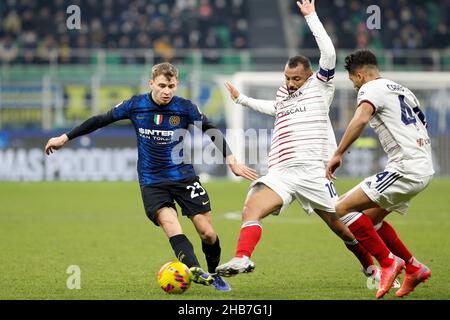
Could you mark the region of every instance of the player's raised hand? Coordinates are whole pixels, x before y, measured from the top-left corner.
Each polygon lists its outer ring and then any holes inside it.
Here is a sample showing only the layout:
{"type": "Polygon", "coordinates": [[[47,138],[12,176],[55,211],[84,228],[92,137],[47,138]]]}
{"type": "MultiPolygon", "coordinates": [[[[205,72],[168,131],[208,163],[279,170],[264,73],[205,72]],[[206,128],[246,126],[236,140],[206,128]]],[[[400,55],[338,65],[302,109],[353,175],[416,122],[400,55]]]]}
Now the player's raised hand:
{"type": "Polygon", "coordinates": [[[328,162],[326,168],[326,177],[330,180],[336,180],[336,176],[334,174],[335,170],[342,164],[342,156],[338,154],[335,154],[328,162]]]}
{"type": "Polygon", "coordinates": [[[63,147],[65,143],[69,140],[68,136],[65,134],[63,134],[63,135],[49,139],[45,147],[45,152],[48,156],[49,155],[55,150],[58,150],[63,147]]]}
{"type": "Polygon", "coordinates": [[[239,97],[240,93],[231,83],[231,82],[226,81],[228,82],[225,82],[225,86],[229,92],[232,99],[234,101],[239,97]]]}
{"type": "Polygon", "coordinates": [[[296,2],[301,12],[304,16],[306,16],[314,12],[315,12],[315,0],[301,0],[296,2]]]}
{"type": "Polygon", "coordinates": [[[228,155],[226,159],[231,171],[237,176],[240,176],[245,178],[251,181],[255,180],[259,177],[257,175],[256,170],[255,170],[244,165],[239,163],[235,158],[234,155],[228,155]]]}

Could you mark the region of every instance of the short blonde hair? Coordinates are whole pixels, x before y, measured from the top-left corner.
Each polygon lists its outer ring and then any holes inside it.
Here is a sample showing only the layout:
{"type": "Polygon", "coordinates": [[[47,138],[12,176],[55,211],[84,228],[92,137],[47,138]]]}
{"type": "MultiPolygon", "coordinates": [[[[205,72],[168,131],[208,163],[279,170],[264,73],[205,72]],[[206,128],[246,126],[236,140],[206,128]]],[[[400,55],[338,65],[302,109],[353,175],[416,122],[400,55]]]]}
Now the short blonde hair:
{"type": "Polygon", "coordinates": [[[168,79],[170,79],[174,77],[178,79],[179,72],[177,68],[173,65],[171,63],[165,62],[153,66],[152,69],[152,77],[153,81],[157,76],[163,75],[168,79]]]}

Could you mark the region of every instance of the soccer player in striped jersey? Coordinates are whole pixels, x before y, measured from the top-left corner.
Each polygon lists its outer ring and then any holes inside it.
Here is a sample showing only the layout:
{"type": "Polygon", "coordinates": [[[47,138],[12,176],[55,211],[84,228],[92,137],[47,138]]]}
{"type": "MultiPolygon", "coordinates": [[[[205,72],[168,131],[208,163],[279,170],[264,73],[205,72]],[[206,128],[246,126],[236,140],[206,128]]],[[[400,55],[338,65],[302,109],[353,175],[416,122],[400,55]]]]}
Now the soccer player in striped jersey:
{"type": "Polygon", "coordinates": [[[236,102],[260,112],[275,116],[275,126],[269,158],[269,173],[252,184],[244,208],[242,225],[235,256],[232,260],[218,267],[217,272],[225,276],[252,271],[255,264],[249,259],[262,234],[261,220],[271,213],[280,213],[296,198],[307,213],[316,212],[344,241],[348,249],[354,253],[363,266],[363,273],[379,282],[382,288],[401,286],[393,275],[395,271],[384,260],[381,271],[375,265],[371,255],[377,256],[378,252],[371,247],[364,247],[335,215],[335,205],[337,194],[331,181],[324,178],[325,174],[325,163],[332,155],[336,147],[335,138],[328,115],[329,108],[334,94],[334,86],[333,82],[335,62],[335,52],[332,43],[315,12],[314,1],[305,1],[298,5],[315,37],[321,53],[319,64],[320,68],[316,74],[312,72],[309,61],[306,57],[298,56],[290,58],[285,68],[286,86],[281,87],[277,93],[277,101],[256,100],[240,94],[230,83],[225,84],[236,102]]]}
{"type": "MultiPolygon", "coordinates": [[[[362,266],[362,270],[365,276],[372,279],[378,284],[380,283],[380,271],[375,264],[369,252],[364,247],[360,245],[356,239],[350,239],[343,234],[337,233],[340,235],[346,246],[356,257],[360,262],[362,266]]],[[[249,98],[244,95],[241,95],[237,89],[229,82],[226,84],[231,96],[236,102],[239,101],[241,105],[245,106],[269,115],[275,115],[272,111],[276,103],[275,101],[260,100],[249,98]],[[263,107],[267,104],[267,108],[263,107]]],[[[330,121],[328,125],[329,147],[330,155],[332,155],[336,148],[336,143],[333,130],[330,121]]],[[[278,89],[276,96],[279,102],[288,96],[288,90],[286,84],[278,89]]],[[[393,288],[400,288],[400,282],[396,279],[393,284],[393,288]]],[[[329,225],[331,229],[335,228],[331,225],[329,225]]],[[[383,234],[379,232],[381,237],[383,238],[383,234]]],[[[340,220],[345,222],[345,218],[340,220]]],[[[335,192],[334,188],[331,192],[335,192]]]]}
{"type": "MultiPolygon", "coordinates": [[[[427,124],[416,96],[407,88],[390,80],[381,77],[376,57],[370,50],[358,50],[345,58],[345,67],[351,80],[358,91],[356,111],[346,130],[336,151],[327,166],[327,177],[335,180],[334,171],[341,165],[344,153],[360,135],[368,123],[375,131],[388,158],[385,170],[367,178],[340,198],[336,205],[336,214],[343,218],[355,236],[360,233],[373,233],[366,240],[366,245],[374,247],[379,253],[378,259],[389,260],[389,249],[398,256],[396,265],[399,273],[406,263],[406,274],[402,286],[395,294],[401,298],[414,290],[416,286],[430,277],[431,273],[429,268],[415,259],[400,239],[393,228],[384,219],[390,212],[395,211],[405,214],[412,198],[425,189],[433,177],[434,171],[432,161],[431,142],[427,132],[427,124]],[[372,230],[372,223],[385,243],[380,243],[372,230]],[[349,213],[364,210],[364,214],[354,215],[350,213],[350,219],[345,219],[349,213]]],[[[380,292],[378,296],[382,296],[386,292],[380,292]]]]}
{"type": "Polygon", "coordinates": [[[199,263],[191,243],[184,233],[177,216],[175,201],[179,204],[183,216],[189,217],[194,225],[201,239],[209,273],[214,273],[220,259],[221,249],[218,236],[212,225],[212,220],[209,196],[199,180],[192,165],[182,161],[183,150],[178,149],[180,141],[174,138],[177,131],[186,129],[192,125],[200,126],[203,131],[209,135],[225,159],[234,174],[252,180],[256,179],[256,172],[236,161],[223,136],[200,111],[197,106],[190,101],[174,95],[178,85],[178,69],[170,63],[162,63],[152,67],[152,75],[149,85],[151,92],[133,97],[119,104],[106,113],[92,117],[66,134],[49,139],[45,147],[45,152],[49,154],[61,148],[69,141],[120,120],[129,119],[132,123],[136,132],[138,151],[138,173],[144,207],[148,217],[156,226],[160,226],[167,236],[177,258],[190,268],[194,282],[206,285],[212,284],[218,290],[229,291],[231,287],[218,275],[204,272],[199,263]],[[177,159],[173,158],[176,153],[177,159]]]}
{"type": "MultiPolygon", "coordinates": [[[[315,11],[314,1],[305,0],[297,3],[318,44],[320,51],[319,72],[312,73],[309,59],[303,56],[296,56],[289,59],[284,69],[286,84],[278,90],[276,101],[258,100],[250,98],[242,94],[230,83],[225,84],[231,96],[237,103],[263,113],[275,116],[274,128],[268,162],[269,168],[268,174],[255,181],[251,186],[245,203],[242,217],[243,221],[234,259],[216,268],[219,274],[226,276],[252,271],[255,266],[250,258],[262,234],[262,219],[271,214],[277,214],[285,209],[296,198],[308,214],[317,213],[328,225],[331,229],[343,239],[349,249],[355,254],[362,264],[367,274],[369,268],[374,272],[365,276],[380,276],[369,253],[355,238],[335,214],[335,206],[337,195],[333,183],[325,177],[325,166],[336,148],[335,138],[328,115],[335,89],[333,81],[336,58],[334,47],[315,11]]],[[[390,284],[394,283],[395,277],[390,284]]]]}

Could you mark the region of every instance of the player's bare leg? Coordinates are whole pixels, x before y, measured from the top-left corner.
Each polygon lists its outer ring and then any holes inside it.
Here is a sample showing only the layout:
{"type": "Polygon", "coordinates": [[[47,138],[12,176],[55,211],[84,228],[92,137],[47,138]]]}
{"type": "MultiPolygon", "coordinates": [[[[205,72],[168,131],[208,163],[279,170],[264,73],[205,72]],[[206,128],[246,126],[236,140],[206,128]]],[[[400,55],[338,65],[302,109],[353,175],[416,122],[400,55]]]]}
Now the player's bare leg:
{"type": "Polygon", "coordinates": [[[356,240],[352,233],[351,232],[348,228],[339,218],[335,213],[326,212],[321,210],[315,209],[315,211],[318,215],[318,216],[322,218],[331,230],[345,242],[352,242],[356,240]]]}
{"type": "Polygon", "coordinates": [[[222,291],[230,291],[231,289],[230,285],[217,274],[215,274],[215,268],[219,265],[221,253],[220,241],[218,236],[212,225],[212,217],[210,212],[189,216],[194,225],[202,241],[202,250],[205,255],[208,267],[208,271],[212,276],[214,278],[214,282],[212,284],[217,290],[222,291]]]}
{"type": "Polygon", "coordinates": [[[376,295],[377,299],[383,297],[391,288],[396,278],[402,271],[405,266],[405,261],[399,257],[395,256],[389,249],[380,237],[375,230],[371,221],[366,215],[359,213],[365,210],[380,207],[370,199],[360,187],[356,187],[339,199],[336,205],[336,213],[341,219],[349,214],[355,216],[345,222],[353,234],[366,250],[370,252],[379,262],[381,267],[380,282],[380,287],[376,295]]]}
{"type": "Polygon", "coordinates": [[[211,214],[210,212],[206,212],[206,213],[194,215],[195,216],[190,216],[190,218],[194,226],[202,241],[210,245],[214,244],[216,242],[217,238],[217,234],[213,228],[212,223],[212,219],[211,214]]]}
{"type": "Polygon", "coordinates": [[[261,183],[257,183],[250,191],[245,202],[242,215],[242,225],[236,251],[235,257],[228,262],[217,267],[216,271],[219,275],[226,276],[230,276],[241,273],[252,272],[255,267],[254,263],[250,260],[251,255],[260,239],[262,234],[262,229],[261,220],[276,210],[280,209],[284,202],[278,194],[268,187],[261,183]]]}
{"type": "Polygon", "coordinates": [[[258,183],[250,190],[245,201],[242,216],[242,222],[253,221],[260,221],[271,213],[281,208],[283,201],[279,195],[273,190],[262,183],[258,183]]]}
{"type": "Polygon", "coordinates": [[[180,223],[178,219],[176,211],[170,207],[165,207],[158,210],[156,217],[157,221],[159,225],[163,230],[166,234],[168,238],[181,234],[184,234],[180,223]]]}
{"type": "Polygon", "coordinates": [[[390,213],[391,212],[386,210],[382,208],[377,207],[379,208],[372,208],[364,210],[364,214],[369,217],[373,224],[375,226],[382,222],[390,213]]]}
{"type": "Polygon", "coordinates": [[[390,212],[381,208],[374,208],[363,211],[371,220],[377,232],[392,252],[404,260],[406,264],[406,274],[401,288],[396,293],[397,296],[402,297],[413,291],[417,285],[424,282],[431,277],[431,272],[429,268],[415,258],[406,247],[392,226],[386,221],[383,220],[390,212]]]}
{"type": "Polygon", "coordinates": [[[185,264],[190,268],[194,283],[199,283],[205,285],[209,285],[214,281],[213,277],[202,270],[195,254],[191,243],[183,233],[181,225],[178,219],[176,211],[170,207],[165,207],[158,210],[156,217],[157,221],[168,237],[171,245],[178,260],[185,264]]]}
{"type": "Polygon", "coordinates": [[[367,209],[380,207],[370,199],[360,187],[357,187],[346,193],[337,200],[336,207],[336,213],[340,218],[351,212],[360,212],[367,209]]]}

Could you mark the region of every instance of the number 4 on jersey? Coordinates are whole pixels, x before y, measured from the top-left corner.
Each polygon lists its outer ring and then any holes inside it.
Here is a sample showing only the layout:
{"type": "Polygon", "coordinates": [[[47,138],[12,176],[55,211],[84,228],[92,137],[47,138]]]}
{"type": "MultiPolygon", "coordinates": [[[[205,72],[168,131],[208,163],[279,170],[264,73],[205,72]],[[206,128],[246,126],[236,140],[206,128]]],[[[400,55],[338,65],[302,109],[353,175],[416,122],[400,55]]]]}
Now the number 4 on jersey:
{"type": "Polygon", "coordinates": [[[405,96],[401,95],[398,96],[400,102],[401,112],[401,119],[404,124],[407,125],[411,124],[416,123],[416,118],[412,109],[405,101],[405,96]]]}
{"type": "Polygon", "coordinates": [[[425,115],[419,107],[417,104],[414,108],[408,105],[405,100],[405,96],[401,95],[397,98],[399,98],[401,110],[401,116],[402,122],[406,125],[413,124],[411,123],[416,123],[416,117],[418,117],[422,124],[426,127],[427,127],[427,122],[425,118],[425,115]]]}

